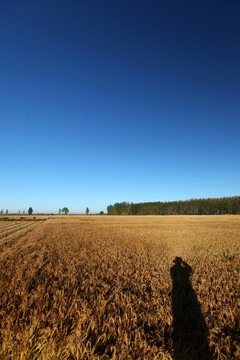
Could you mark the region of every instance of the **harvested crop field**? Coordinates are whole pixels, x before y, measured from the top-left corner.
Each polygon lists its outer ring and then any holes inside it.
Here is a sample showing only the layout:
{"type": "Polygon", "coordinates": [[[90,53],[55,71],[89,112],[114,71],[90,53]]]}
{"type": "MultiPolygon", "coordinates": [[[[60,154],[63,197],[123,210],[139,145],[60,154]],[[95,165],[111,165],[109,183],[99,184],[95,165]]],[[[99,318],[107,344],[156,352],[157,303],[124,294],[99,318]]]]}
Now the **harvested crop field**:
{"type": "Polygon", "coordinates": [[[179,360],[216,359],[240,359],[240,216],[224,216],[55,216],[32,219],[33,221],[17,218],[0,222],[0,359],[175,359],[179,360]]]}

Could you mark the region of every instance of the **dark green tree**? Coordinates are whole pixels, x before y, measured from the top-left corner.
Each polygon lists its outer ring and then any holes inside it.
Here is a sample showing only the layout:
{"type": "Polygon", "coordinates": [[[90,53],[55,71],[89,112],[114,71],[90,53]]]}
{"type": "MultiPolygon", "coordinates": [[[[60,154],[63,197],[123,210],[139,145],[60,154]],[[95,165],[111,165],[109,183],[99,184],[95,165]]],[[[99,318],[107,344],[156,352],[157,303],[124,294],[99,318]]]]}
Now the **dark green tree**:
{"type": "Polygon", "coordinates": [[[33,211],[32,207],[29,207],[28,212],[29,215],[32,215],[33,211]]]}
{"type": "Polygon", "coordinates": [[[114,205],[110,205],[107,207],[107,211],[109,215],[116,215],[116,210],[114,205]]]}
{"type": "Polygon", "coordinates": [[[66,216],[69,212],[69,209],[66,207],[65,206],[62,210],[62,211],[66,216]]]}
{"type": "Polygon", "coordinates": [[[89,213],[89,208],[87,206],[86,211],[87,216],[89,213]]]}

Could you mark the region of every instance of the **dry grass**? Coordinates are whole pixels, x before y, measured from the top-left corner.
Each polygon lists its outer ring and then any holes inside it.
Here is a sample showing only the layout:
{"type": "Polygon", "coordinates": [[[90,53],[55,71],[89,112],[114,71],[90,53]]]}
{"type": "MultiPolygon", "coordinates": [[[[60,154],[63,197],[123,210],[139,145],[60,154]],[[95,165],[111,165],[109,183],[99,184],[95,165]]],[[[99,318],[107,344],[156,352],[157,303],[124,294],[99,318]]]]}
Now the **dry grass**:
{"type": "Polygon", "coordinates": [[[56,216],[40,222],[8,221],[0,222],[0,359],[170,359],[240,359],[240,298],[239,294],[240,262],[240,216],[140,216],[136,217],[86,216],[56,216]],[[177,257],[181,257],[183,262],[172,262],[177,257]],[[189,279],[187,270],[192,273],[189,279]]]}

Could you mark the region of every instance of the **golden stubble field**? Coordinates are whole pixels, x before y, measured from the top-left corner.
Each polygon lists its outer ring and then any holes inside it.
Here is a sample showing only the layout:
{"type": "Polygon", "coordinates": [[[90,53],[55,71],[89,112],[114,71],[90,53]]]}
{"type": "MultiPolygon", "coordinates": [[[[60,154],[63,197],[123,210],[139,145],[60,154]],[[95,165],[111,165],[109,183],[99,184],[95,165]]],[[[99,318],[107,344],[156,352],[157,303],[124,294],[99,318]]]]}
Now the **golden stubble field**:
{"type": "Polygon", "coordinates": [[[10,218],[0,222],[0,359],[169,359],[185,360],[216,359],[240,359],[240,216],[65,216],[10,218]]]}

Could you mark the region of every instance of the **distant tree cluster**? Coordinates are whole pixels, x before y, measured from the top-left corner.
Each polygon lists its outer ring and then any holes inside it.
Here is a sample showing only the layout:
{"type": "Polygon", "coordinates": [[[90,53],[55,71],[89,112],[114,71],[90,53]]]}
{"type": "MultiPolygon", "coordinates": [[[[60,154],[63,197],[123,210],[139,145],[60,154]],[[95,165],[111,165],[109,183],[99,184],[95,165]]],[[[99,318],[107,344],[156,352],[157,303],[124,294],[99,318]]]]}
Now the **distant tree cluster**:
{"type": "Polygon", "coordinates": [[[61,212],[64,213],[66,216],[69,212],[69,209],[67,207],[63,207],[65,208],[59,209],[59,215],[61,212]]]}
{"type": "Polygon", "coordinates": [[[127,202],[123,202],[119,203],[115,203],[114,205],[110,205],[107,207],[107,211],[109,215],[127,215],[131,214],[131,207],[135,204],[131,203],[131,204],[127,202]]]}
{"type": "Polygon", "coordinates": [[[65,207],[61,209],[60,207],[59,211],[59,215],[63,214],[62,213],[66,215],[69,213],[69,209],[66,207],[65,207]]]}
{"type": "Polygon", "coordinates": [[[109,215],[210,215],[233,214],[240,214],[240,199],[239,195],[234,197],[215,198],[201,199],[192,199],[184,201],[160,202],[132,203],[125,202],[117,203],[108,206],[107,209],[109,215]]]}

